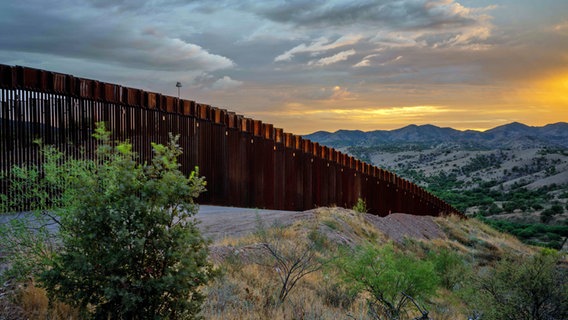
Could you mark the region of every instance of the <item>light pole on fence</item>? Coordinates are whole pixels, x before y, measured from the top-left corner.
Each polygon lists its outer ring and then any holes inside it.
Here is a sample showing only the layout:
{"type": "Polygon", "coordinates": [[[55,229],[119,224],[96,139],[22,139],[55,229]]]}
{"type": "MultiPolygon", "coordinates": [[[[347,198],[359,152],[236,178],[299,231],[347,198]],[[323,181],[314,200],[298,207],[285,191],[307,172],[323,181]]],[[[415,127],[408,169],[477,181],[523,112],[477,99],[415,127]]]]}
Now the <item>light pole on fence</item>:
{"type": "Polygon", "coordinates": [[[179,82],[176,82],[176,86],[178,90],[178,101],[180,98],[180,89],[182,86],[181,82],[177,81],[179,82]]]}

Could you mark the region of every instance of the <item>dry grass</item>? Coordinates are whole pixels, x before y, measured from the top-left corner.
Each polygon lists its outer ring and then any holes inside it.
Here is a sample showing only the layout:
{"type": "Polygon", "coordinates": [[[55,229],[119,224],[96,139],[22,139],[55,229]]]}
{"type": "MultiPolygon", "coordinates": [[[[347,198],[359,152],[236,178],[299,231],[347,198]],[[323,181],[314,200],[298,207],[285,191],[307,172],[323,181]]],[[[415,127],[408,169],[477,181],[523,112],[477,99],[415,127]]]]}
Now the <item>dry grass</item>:
{"type": "Polygon", "coordinates": [[[436,298],[432,300],[431,306],[433,307],[429,310],[429,314],[432,319],[441,320],[446,320],[467,319],[464,315],[470,313],[468,309],[458,297],[452,292],[446,289],[439,289],[436,298]]]}
{"type": "Polygon", "coordinates": [[[328,238],[330,242],[340,245],[346,245],[353,246],[361,243],[365,241],[377,243],[383,243],[388,241],[387,237],[368,221],[365,214],[355,212],[355,211],[337,207],[328,208],[324,207],[313,210],[320,231],[328,238]]]}
{"type": "MultiPolygon", "coordinates": [[[[261,244],[258,235],[251,234],[236,238],[227,237],[216,241],[211,248],[211,258],[223,274],[203,289],[207,296],[201,314],[206,319],[351,319],[370,319],[364,294],[354,295],[339,278],[331,263],[325,267],[302,278],[283,302],[278,301],[278,295],[281,285],[278,274],[261,244]]],[[[313,218],[297,221],[285,227],[277,226],[265,226],[265,231],[282,245],[291,250],[298,248],[298,243],[317,242],[318,258],[327,261],[333,260],[339,246],[353,247],[365,243],[385,243],[390,240],[363,215],[341,208],[320,208],[313,211],[313,218]]],[[[454,217],[434,218],[447,237],[427,240],[408,239],[398,246],[400,250],[408,251],[419,257],[426,257],[428,252],[448,248],[464,257],[471,264],[478,266],[489,264],[507,252],[531,252],[536,250],[528,247],[511,236],[499,232],[475,219],[464,220],[454,217]]],[[[16,304],[23,309],[28,319],[78,319],[75,311],[66,305],[56,304],[50,310],[44,289],[30,285],[25,287],[14,297],[16,304]]],[[[455,293],[446,289],[440,289],[436,298],[429,302],[427,307],[433,319],[465,319],[468,309],[455,293]]]]}
{"type": "Polygon", "coordinates": [[[535,253],[537,250],[523,243],[511,235],[500,232],[476,219],[470,219],[464,220],[457,217],[449,216],[450,217],[436,218],[435,220],[443,229],[448,236],[448,245],[462,253],[473,257],[478,260],[479,265],[484,265],[500,259],[506,252],[522,253],[521,252],[535,253]]]}
{"type": "MultiPolygon", "coordinates": [[[[281,287],[277,273],[270,263],[270,256],[264,251],[264,257],[257,256],[253,259],[239,259],[246,255],[232,256],[218,265],[223,271],[223,276],[206,288],[208,298],[203,308],[202,314],[205,319],[317,319],[346,318],[350,315],[358,319],[368,319],[365,299],[352,294],[327,271],[319,270],[307,275],[300,280],[283,302],[278,301],[278,293],[281,287]]],[[[355,238],[359,242],[366,239],[378,237],[378,233],[365,224],[363,217],[353,214],[343,215],[340,208],[324,208],[314,210],[315,218],[296,222],[286,227],[266,228],[265,232],[275,241],[284,246],[281,250],[296,250],[298,244],[317,237],[319,249],[318,256],[321,260],[331,259],[338,242],[344,244],[353,243],[355,238]],[[350,237],[348,243],[342,242],[350,237]]],[[[245,250],[256,245],[261,240],[256,236],[246,236],[232,241],[222,240],[215,245],[231,244],[235,250],[245,250]]]]}
{"type": "Polygon", "coordinates": [[[278,284],[276,272],[268,268],[254,264],[249,264],[237,270],[228,271],[205,290],[209,296],[202,310],[203,317],[207,319],[329,319],[337,318],[344,319],[348,314],[357,315],[357,319],[369,319],[366,317],[367,311],[364,299],[355,297],[346,297],[345,290],[335,286],[331,286],[328,281],[324,280],[324,272],[313,273],[305,277],[291,293],[288,299],[282,303],[277,301],[278,284]]]}
{"type": "Polygon", "coordinates": [[[59,320],[70,320],[79,319],[79,315],[77,310],[64,303],[56,302],[50,305],[45,289],[37,287],[33,283],[20,287],[14,298],[14,304],[18,305],[22,314],[24,314],[26,319],[31,320],[42,320],[46,319],[59,320]]]}

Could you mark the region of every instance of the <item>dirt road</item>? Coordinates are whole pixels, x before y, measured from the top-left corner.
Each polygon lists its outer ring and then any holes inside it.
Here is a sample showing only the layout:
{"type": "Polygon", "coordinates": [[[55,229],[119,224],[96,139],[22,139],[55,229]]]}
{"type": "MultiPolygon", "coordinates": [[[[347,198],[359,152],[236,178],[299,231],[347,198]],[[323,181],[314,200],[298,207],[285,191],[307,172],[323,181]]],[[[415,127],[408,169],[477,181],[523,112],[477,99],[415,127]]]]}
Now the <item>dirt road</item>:
{"type": "Polygon", "coordinates": [[[306,218],[311,215],[307,212],[268,210],[240,208],[202,205],[196,217],[200,222],[199,227],[205,236],[214,241],[227,237],[241,236],[253,232],[257,228],[259,217],[265,226],[270,226],[275,224],[288,225],[300,219],[306,218]]]}
{"type": "MultiPolygon", "coordinates": [[[[306,218],[309,214],[304,212],[269,210],[240,208],[228,207],[201,205],[196,218],[200,221],[199,226],[205,237],[215,241],[226,237],[241,236],[252,232],[256,229],[259,217],[267,227],[275,224],[289,225],[298,219],[306,218]]],[[[0,224],[8,223],[8,221],[15,218],[24,219],[30,219],[30,223],[34,223],[33,215],[26,213],[21,213],[17,215],[0,215],[0,224]]],[[[57,224],[50,224],[49,227],[53,232],[57,231],[57,224]]]]}

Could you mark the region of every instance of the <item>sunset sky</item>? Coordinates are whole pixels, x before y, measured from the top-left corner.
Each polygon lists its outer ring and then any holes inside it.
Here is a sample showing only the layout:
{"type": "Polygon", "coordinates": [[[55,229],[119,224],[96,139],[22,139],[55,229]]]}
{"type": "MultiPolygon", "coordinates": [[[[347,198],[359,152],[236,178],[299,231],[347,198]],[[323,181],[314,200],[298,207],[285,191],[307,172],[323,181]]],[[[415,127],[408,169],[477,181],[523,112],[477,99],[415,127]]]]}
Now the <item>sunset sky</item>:
{"type": "Polygon", "coordinates": [[[409,124],[431,124],[447,127],[482,130],[517,121],[536,126],[568,120],[568,0],[447,0],[305,1],[237,0],[233,1],[167,0],[27,0],[0,2],[0,63],[41,68],[177,96],[176,81],[182,82],[181,97],[223,108],[263,121],[297,134],[344,129],[374,130],[399,128],[409,124]]]}

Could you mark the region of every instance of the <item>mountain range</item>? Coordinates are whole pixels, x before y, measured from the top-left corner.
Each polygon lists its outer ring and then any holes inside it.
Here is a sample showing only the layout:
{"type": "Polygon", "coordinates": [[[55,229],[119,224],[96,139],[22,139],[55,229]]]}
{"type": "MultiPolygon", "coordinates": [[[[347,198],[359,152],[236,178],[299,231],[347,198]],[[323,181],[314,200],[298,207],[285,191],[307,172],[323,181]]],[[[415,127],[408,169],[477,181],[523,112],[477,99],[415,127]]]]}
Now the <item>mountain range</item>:
{"type": "Polygon", "coordinates": [[[304,138],[327,146],[336,148],[362,146],[399,145],[402,144],[419,145],[429,149],[441,144],[453,145],[465,148],[486,149],[518,149],[550,147],[568,148],[568,123],[560,122],[539,127],[529,126],[518,122],[514,122],[481,132],[472,130],[462,131],[450,128],[431,125],[411,125],[395,130],[380,130],[365,132],[358,130],[339,130],[335,132],[319,131],[304,136],[304,138]]]}

